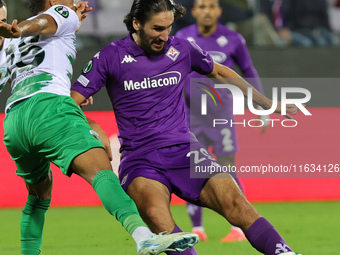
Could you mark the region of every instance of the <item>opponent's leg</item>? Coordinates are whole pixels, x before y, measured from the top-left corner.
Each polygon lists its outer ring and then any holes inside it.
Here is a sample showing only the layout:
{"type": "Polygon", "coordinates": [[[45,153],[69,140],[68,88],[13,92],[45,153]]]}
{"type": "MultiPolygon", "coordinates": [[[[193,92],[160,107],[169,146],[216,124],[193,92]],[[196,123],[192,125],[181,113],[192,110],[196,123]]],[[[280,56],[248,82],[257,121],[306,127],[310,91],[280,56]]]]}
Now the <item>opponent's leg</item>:
{"type": "Polygon", "coordinates": [[[23,254],[36,255],[40,254],[41,248],[43,230],[45,219],[45,215],[50,205],[52,187],[53,183],[52,172],[50,171],[47,177],[42,181],[36,184],[30,184],[26,182],[26,186],[29,194],[24,208],[22,211],[22,214],[20,222],[21,236],[21,253],[23,254]]]}
{"type": "Polygon", "coordinates": [[[206,206],[214,210],[223,216],[233,225],[240,227],[245,233],[250,243],[259,251],[267,255],[275,255],[287,252],[292,251],[285,241],[274,227],[264,218],[256,210],[247,200],[232,178],[227,174],[222,173],[214,176],[207,181],[201,192],[200,199],[206,206]]]}
{"type": "Polygon", "coordinates": [[[110,214],[114,215],[116,218],[130,234],[137,244],[137,250],[140,255],[158,254],[167,250],[172,250],[183,251],[193,246],[197,242],[196,235],[189,233],[180,233],[169,235],[154,235],[145,225],[138,212],[135,204],[131,198],[127,195],[121,187],[119,180],[112,170],[106,152],[100,148],[94,148],[76,157],[72,164],[73,171],[82,177],[91,184],[101,200],[104,206],[110,214]]]}
{"type": "MultiPolygon", "coordinates": [[[[243,232],[240,228],[235,226],[231,226],[231,230],[225,237],[221,239],[221,242],[230,242],[241,241],[245,241],[247,240],[243,232]]],[[[233,155],[226,155],[217,157],[217,161],[223,166],[227,166],[229,169],[229,166],[235,166],[235,154],[231,154],[233,155]]],[[[237,176],[236,172],[231,172],[230,174],[234,179],[238,185],[242,192],[244,191],[241,183],[237,176]]]]}
{"type": "MultiPolygon", "coordinates": [[[[171,233],[178,233],[182,231],[176,226],[170,211],[170,193],[167,187],[163,184],[155,180],[148,179],[143,177],[137,177],[132,181],[127,190],[127,192],[132,199],[134,200],[141,215],[143,219],[154,233],[160,233],[165,231],[171,233]]],[[[197,254],[196,250],[193,248],[180,253],[186,255],[195,255],[197,254]]],[[[180,249],[188,248],[188,242],[181,247],[181,245],[175,250],[180,251],[180,249]]],[[[197,241],[192,239],[192,242],[189,242],[189,248],[193,246],[197,241]]],[[[173,252],[169,252],[166,254],[178,254],[173,252]]]]}
{"type": "Polygon", "coordinates": [[[130,233],[137,243],[138,242],[152,234],[140,217],[135,204],[120,186],[119,180],[112,170],[110,162],[105,151],[101,148],[94,148],[76,157],[73,161],[71,166],[74,172],[84,178],[92,186],[99,197],[103,205],[109,213],[116,217],[117,220],[121,223],[128,233],[130,233]],[[138,229],[136,233],[134,233],[136,229],[138,229]]]}

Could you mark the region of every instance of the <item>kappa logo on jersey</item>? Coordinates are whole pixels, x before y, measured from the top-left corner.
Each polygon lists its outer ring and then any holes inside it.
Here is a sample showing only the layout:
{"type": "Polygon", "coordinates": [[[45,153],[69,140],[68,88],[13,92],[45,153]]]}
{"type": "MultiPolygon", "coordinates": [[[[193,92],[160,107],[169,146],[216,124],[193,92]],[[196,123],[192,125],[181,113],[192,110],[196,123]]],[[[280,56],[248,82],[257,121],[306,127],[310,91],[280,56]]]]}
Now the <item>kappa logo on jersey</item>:
{"type": "Polygon", "coordinates": [[[228,39],[224,36],[223,35],[221,36],[217,39],[217,42],[220,47],[224,47],[225,46],[229,43],[228,39]]]}
{"type": "Polygon", "coordinates": [[[94,56],[95,59],[96,57],[99,61],[100,57],[100,52],[97,52],[94,56]]]}
{"type": "Polygon", "coordinates": [[[121,63],[123,64],[124,63],[128,63],[137,62],[137,60],[136,60],[130,55],[125,55],[124,58],[121,63]]]}
{"type": "Polygon", "coordinates": [[[83,71],[84,74],[86,74],[90,72],[92,70],[93,66],[93,60],[90,60],[84,67],[82,71],[83,71]]]}
{"type": "Polygon", "coordinates": [[[69,11],[63,6],[59,6],[55,8],[55,11],[59,13],[62,17],[67,18],[68,18],[69,14],[69,11]]]}
{"type": "Polygon", "coordinates": [[[172,46],[171,46],[169,50],[167,51],[166,56],[168,56],[171,60],[175,61],[178,57],[180,53],[179,51],[172,46]]]}

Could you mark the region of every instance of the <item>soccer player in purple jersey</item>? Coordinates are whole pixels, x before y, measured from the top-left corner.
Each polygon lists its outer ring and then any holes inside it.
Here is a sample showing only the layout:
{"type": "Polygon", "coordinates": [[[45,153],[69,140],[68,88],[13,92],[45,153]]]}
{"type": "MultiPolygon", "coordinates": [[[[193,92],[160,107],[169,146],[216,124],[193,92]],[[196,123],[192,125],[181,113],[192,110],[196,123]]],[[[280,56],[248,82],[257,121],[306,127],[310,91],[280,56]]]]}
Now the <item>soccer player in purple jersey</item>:
{"type": "MultiPolygon", "coordinates": [[[[257,90],[263,94],[263,90],[256,70],[254,67],[244,39],[240,34],[229,29],[225,26],[220,24],[218,21],[222,13],[222,9],[219,4],[219,0],[195,0],[193,9],[191,11],[192,16],[196,19],[196,24],[191,25],[180,30],[176,33],[176,37],[184,38],[195,43],[210,54],[214,61],[231,68],[236,64],[240,69],[244,77],[248,78],[252,78],[252,84],[257,90]]],[[[193,98],[201,98],[201,94],[206,92],[196,89],[197,84],[193,84],[191,92],[190,89],[190,78],[195,78],[206,77],[195,72],[193,72],[187,76],[186,83],[186,98],[190,129],[194,134],[200,143],[207,147],[212,146],[213,152],[216,156],[219,163],[224,166],[235,166],[235,154],[238,150],[235,126],[227,126],[223,125],[213,128],[205,118],[199,112],[195,111],[189,112],[190,104],[190,96],[193,98]]],[[[221,119],[234,120],[233,115],[233,102],[231,92],[227,90],[219,93],[224,106],[217,110],[211,99],[208,106],[215,114],[214,118],[221,119]]],[[[187,209],[193,225],[193,232],[199,235],[201,241],[207,241],[207,236],[204,230],[202,218],[203,209],[188,202],[187,209]]],[[[223,242],[245,241],[246,237],[240,228],[232,226],[231,231],[227,236],[220,240],[223,242]]],[[[242,186],[236,175],[233,171],[231,174],[239,185],[242,190],[242,186]]],[[[212,80],[210,85],[214,86],[212,80]]],[[[263,132],[266,126],[263,125],[263,132]]]]}
{"type": "MultiPolygon", "coordinates": [[[[229,173],[221,173],[205,178],[190,178],[190,165],[210,166],[212,164],[217,164],[214,158],[208,155],[198,163],[194,155],[205,150],[190,132],[185,113],[184,84],[186,76],[193,71],[215,78],[226,78],[247,95],[247,89],[252,88],[254,101],[267,110],[271,107],[272,101],[261,94],[229,68],[214,62],[210,56],[196,45],[184,39],[169,36],[174,19],[183,14],[183,8],[170,0],[134,0],[130,11],[124,20],[130,35],[122,39],[111,43],[98,53],[87,63],[77,81],[72,88],[71,94],[78,105],[105,86],[112,104],[119,130],[122,157],[119,172],[122,187],[135,202],[144,220],[154,232],[178,232],[182,230],[175,224],[170,211],[170,199],[172,193],[194,204],[207,207],[219,213],[232,224],[241,228],[245,233],[250,243],[259,251],[267,255],[282,254],[288,255],[295,254],[273,226],[263,217],[256,210],[246,199],[229,173]]],[[[295,114],[297,109],[296,105],[287,105],[286,109],[288,113],[295,114]]],[[[189,249],[182,254],[198,254],[194,249],[189,249]]],[[[281,114],[281,104],[277,105],[276,112],[281,114]]]]}
{"type": "Polygon", "coordinates": [[[107,211],[118,219],[137,244],[137,254],[142,255],[149,255],[158,254],[166,250],[182,251],[193,246],[198,240],[198,235],[191,233],[161,234],[155,235],[146,226],[139,214],[135,204],[122,188],[119,180],[113,171],[107,154],[102,143],[109,140],[105,134],[95,122],[91,127],[83,113],[70,96],[72,65],[76,55],[75,40],[75,33],[79,28],[82,20],[87,16],[86,12],[91,10],[86,1],[81,1],[76,4],[74,0],[29,0],[29,6],[34,16],[18,24],[16,19],[11,25],[0,21],[0,36],[11,38],[10,43],[6,50],[7,56],[7,65],[12,83],[12,96],[7,100],[6,117],[4,121],[4,142],[8,151],[15,162],[17,167],[16,174],[24,179],[28,194],[27,200],[21,216],[20,224],[21,240],[21,255],[40,255],[45,217],[51,201],[53,182],[52,173],[50,169],[50,162],[56,164],[66,176],[70,176],[74,173],[86,180],[93,188],[99,197],[107,211]]]}

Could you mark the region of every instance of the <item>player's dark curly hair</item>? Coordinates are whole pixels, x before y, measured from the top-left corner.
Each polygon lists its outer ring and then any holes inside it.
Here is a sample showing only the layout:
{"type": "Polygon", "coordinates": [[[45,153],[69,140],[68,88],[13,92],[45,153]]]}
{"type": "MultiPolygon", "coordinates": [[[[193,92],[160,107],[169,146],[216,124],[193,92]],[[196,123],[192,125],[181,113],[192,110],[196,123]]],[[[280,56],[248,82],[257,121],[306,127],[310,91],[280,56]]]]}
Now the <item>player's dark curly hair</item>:
{"type": "Polygon", "coordinates": [[[185,14],[186,10],[183,6],[179,4],[175,4],[173,0],[134,0],[130,12],[125,16],[124,21],[128,31],[135,34],[136,30],[133,28],[132,21],[134,17],[140,22],[142,26],[150,19],[151,15],[167,11],[173,11],[175,20],[181,17],[185,14]]]}
{"type": "Polygon", "coordinates": [[[45,1],[47,0],[29,0],[28,5],[30,10],[33,15],[37,15],[40,12],[44,10],[45,6],[45,1]]]}
{"type": "Polygon", "coordinates": [[[0,8],[5,7],[6,7],[6,4],[4,0],[0,0],[0,8]]]}

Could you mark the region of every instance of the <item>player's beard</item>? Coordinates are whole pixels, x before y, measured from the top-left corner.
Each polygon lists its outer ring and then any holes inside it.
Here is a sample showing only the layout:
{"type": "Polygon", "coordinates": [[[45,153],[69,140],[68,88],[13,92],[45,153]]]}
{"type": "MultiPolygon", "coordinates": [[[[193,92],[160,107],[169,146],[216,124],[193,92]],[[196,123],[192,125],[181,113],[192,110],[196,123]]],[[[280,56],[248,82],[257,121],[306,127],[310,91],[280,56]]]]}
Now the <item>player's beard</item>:
{"type": "Polygon", "coordinates": [[[164,53],[165,51],[165,43],[164,41],[164,45],[162,49],[158,51],[153,50],[151,47],[151,43],[152,43],[156,40],[152,41],[149,45],[148,41],[148,37],[145,32],[143,28],[141,29],[140,30],[140,34],[139,34],[141,41],[141,47],[147,52],[153,55],[160,55],[164,53]]]}

